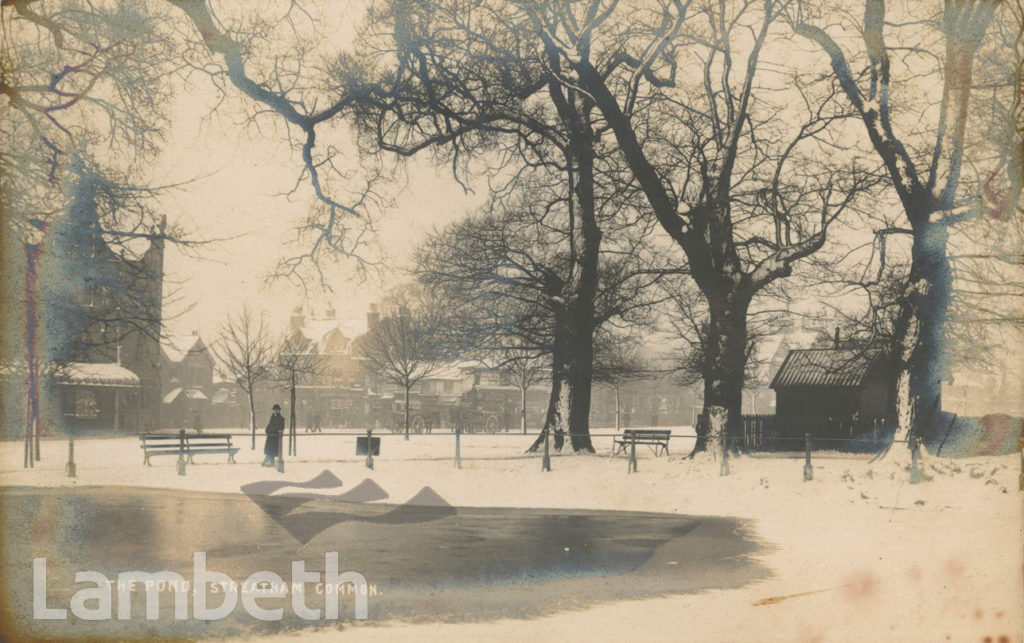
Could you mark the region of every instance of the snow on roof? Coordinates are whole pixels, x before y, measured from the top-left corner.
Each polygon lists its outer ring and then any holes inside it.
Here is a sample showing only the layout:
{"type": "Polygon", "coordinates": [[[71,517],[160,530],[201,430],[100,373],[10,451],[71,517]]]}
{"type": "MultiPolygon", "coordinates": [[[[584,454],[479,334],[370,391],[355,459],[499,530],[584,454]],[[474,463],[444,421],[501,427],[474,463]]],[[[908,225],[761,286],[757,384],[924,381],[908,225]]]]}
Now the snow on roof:
{"type": "Polygon", "coordinates": [[[490,365],[481,359],[463,359],[452,362],[452,368],[459,369],[465,372],[485,371],[496,370],[496,367],[490,365]]]}
{"type": "Polygon", "coordinates": [[[446,365],[437,369],[424,379],[427,380],[461,380],[467,378],[467,373],[458,366],[454,365],[446,365]]]}
{"type": "Polygon", "coordinates": [[[366,321],[347,319],[315,319],[306,321],[304,325],[298,330],[305,338],[316,343],[321,350],[332,332],[338,331],[350,342],[366,331],[366,321]]]}
{"type": "Polygon", "coordinates": [[[170,404],[177,400],[180,396],[190,400],[204,401],[208,400],[208,397],[200,391],[195,389],[183,389],[179,387],[172,390],[165,395],[163,399],[163,404],[170,404]]]}
{"type": "Polygon", "coordinates": [[[367,321],[365,317],[360,318],[350,319],[348,318],[335,320],[338,326],[347,338],[352,339],[367,332],[367,321]]]}
{"type": "Polygon", "coordinates": [[[140,387],[140,378],[131,371],[115,363],[88,363],[72,362],[63,367],[57,376],[57,381],[77,385],[105,386],[116,387],[140,387]]]}
{"type": "Polygon", "coordinates": [[[878,356],[878,352],[847,349],[807,349],[805,350],[791,350],[770,385],[772,389],[792,387],[856,387],[862,384],[871,366],[878,356]]]}
{"type": "Polygon", "coordinates": [[[168,337],[160,344],[166,357],[173,362],[180,362],[197,344],[201,344],[203,348],[201,337],[197,334],[191,334],[189,335],[168,337]]]}
{"type": "Polygon", "coordinates": [[[301,327],[297,329],[305,338],[320,345],[327,334],[338,327],[336,320],[309,320],[301,327]]]}

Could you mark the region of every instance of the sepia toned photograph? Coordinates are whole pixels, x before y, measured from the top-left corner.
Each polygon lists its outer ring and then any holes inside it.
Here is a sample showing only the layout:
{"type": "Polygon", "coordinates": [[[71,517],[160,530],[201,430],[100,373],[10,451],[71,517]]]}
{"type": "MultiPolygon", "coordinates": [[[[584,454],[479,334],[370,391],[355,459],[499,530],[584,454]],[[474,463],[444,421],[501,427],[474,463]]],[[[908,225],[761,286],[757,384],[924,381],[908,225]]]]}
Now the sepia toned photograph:
{"type": "Polygon", "coordinates": [[[0,0],[0,641],[456,641],[931,642],[1022,643],[1024,634],[1024,0],[0,0]]]}

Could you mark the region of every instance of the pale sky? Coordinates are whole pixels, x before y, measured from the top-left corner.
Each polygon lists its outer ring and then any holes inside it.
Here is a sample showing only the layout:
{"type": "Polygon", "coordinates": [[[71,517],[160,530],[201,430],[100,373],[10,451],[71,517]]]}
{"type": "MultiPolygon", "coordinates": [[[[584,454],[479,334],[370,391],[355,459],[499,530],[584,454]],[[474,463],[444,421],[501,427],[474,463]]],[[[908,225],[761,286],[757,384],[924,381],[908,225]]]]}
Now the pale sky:
{"type": "MultiPolygon", "coordinates": [[[[218,97],[211,80],[197,73],[177,93],[163,155],[152,174],[154,182],[164,184],[194,181],[161,197],[160,208],[171,223],[181,225],[197,239],[225,239],[187,252],[170,246],[165,257],[165,330],[172,336],[191,334],[195,329],[210,340],[227,315],[236,313],[244,304],[267,313],[274,327],[282,329],[294,307],[306,302],[302,286],[282,280],[267,284],[265,278],[281,257],[298,255],[303,246],[286,246],[314,200],[307,178],[301,183],[298,197],[281,196],[293,188],[302,170],[301,159],[287,144],[280,117],[269,115],[259,121],[260,129],[242,123],[241,113],[255,104],[228,82],[228,99],[218,107],[215,118],[208,116],[218,97]]],[[[432,229],[466,215],[485,204],[486,185],[473,186],[477,194],[466,195],[446,167],[435,168],[427,158],[416,158],[408,163],[409,186],[398,194],[395,206],[377,216],[378,241],[389,257],[379,280],[359,282],[351,264],[340,264],[326,271],[334,295],[311,291],[310,298],[320,311],[330,299],[340,318],[364,318],[368,305],[378,299],[384,289],[403,277],[401,271],[413,248],[432,229]]],[[[331,35],[322,44],[321,53],[335,53],[349,44],[364,13],[361,2],[348,2],[340,12],[337,5],[310,6],[317,29],[331,35]]],[[[248,2],[215,2],[215,11],[221,20],[252,10],[248,2]]],[[[321,132],[319,141],[355,151],[346,136],[321,132]]],[[[286,7],[265,7],[262,16],[276,22],[286,7]]],[[[303,14],[295,14],[297,30],[314,25],[303,14]]],[[[345,193],[331,192],[340,201],[346,201],[345,193]]],[[[396,190],[404,186],[384,186],[396,190]]]]}
{"type": "MultiPolygon", "coordinates": [[[[281,196],[292,188],[301,170],[301,160],[276,133],[265,130],[263,135],[227,119],[203,119],[215,94],[200,81],[194,88],[179,93],[166,150],[154,175],[164,184],[193,180],[191,184],[172,190],[161,199],[160,207],[170,223],[181,225],[199,239],[224,239],[186,252],[170,246],[165,258],[166,294],[177,289],[176,298],[166,297],[166,331],[172,335],[185,335],[197,330],[210,339],[226,315],[236,313],[245,302],[256,310],[266,310],[273,323],[281,327],[294,307],[305,301],[301,286],[281,280],[267,285],[265,278],[282,256],[297,253],[298,246],[285,247],[312,202],[306,181],[301,185],[302,197],[281,196]]],[[[476,194],[465,194],[445,166],[436,168],[424,157],[408,164],[409,186],[397,196],[397,205],[379,216],[378,237],[385,251],[395,259],[384,267],[383,288],[401,277],[400,269],[417,242],[430,230],[468,214],[483,205],[486,197],[484,186],[477,186],[476,194]]],[[[360,318],[381,293],[381,281],[357,282],[351,265],[341,264],[327,272],[335,293],[331,297],[340,318],[360,318]]],[[[321,309],[320,292],[310,292],[321,309]]]]}

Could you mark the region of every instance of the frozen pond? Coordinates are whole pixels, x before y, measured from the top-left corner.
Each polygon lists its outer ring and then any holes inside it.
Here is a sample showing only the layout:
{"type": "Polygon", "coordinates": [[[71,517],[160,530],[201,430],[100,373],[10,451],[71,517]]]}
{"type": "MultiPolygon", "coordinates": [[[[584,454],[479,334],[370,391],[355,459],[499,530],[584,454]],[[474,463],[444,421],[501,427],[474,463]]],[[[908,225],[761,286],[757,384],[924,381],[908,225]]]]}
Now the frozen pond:
{"type": "MultiPolygon", "coordinates": [[[[37,635],[110,635],[183,637],[278,631],[317,624],[296,617],[290,598],[260,598],[261,607],[284,607],[281,621],[260,622],[239,605],[224,620],[196,621],[190,595],[188,618],[174,621],[173,592],[160,593],[160,619],[146,621],[144,589],[132,601],[132,620],[117,620],[118,594],[113,590],[113,621],[79,621],[71,609],[66,620],[33,620],[32,559],[46,558],[48,607],[68,609],[75,591],[92,584],[74,584],[75,572],[96,571],[115,582],[119,573],[171,571],[192,582],[195,552],[206,552],[206,570],[219,572],[240,583],[257,571],[275,572],[291,587],[294,561],[303,561],[307,572],[324,573],[326,552],[338,552],[338,572],[357,571],[369,583],[368,621],[467,621],[533,617],[608,601],[739,586],[768,575],[766,569],[749,558],[759,547],[742,523],[731,519],[646,513],[451,507],[427,488],[418,496],[421,506],[375,503],[373,484],[340,497],[312,498],[293,491],[291,498],[272,488],[262,496],[96,487],[69,489],[9,488],[3,491],[5,605],[8,615],[37,635]]],[[[306,586],[305,605],[322,609],[326,597],[313,581],[306,586]]],[[[354,596],[341,596],[340,618],[353,619],[354,596]]],[[[211,595],[210,605],[218,605],[224,597],[211,595]]]]}

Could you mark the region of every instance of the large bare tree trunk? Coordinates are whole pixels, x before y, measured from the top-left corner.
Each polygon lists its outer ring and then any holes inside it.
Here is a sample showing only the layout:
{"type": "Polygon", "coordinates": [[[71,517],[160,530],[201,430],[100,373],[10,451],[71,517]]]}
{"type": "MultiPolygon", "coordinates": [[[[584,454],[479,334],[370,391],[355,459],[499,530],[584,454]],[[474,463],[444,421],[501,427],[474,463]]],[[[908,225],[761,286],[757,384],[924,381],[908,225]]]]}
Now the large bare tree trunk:
{"type": "Polygon", "coordinates": [[[593,343],[595,327],[595,303],[598,291],[600,248],[602,233],[597,223],[594,187],[594,157],[593,136],[586,110],[578,119],[573,119],[572,127],[577,166],[575,191],[579,208],[580,246],[579,251],[579,277],[572,308],[572,331],[569,338],[571,344],[568,357],[569,372],[568,383],[568,428],[573,451],[594,452],[589,429],[594,350],[593,343]]]}
{"type": "Polygon", "coordinates": [[[589,431],[589,422],[592,386],[593,342],[592,331],[588,336],[575,339],[572,349],[572,355],[566,381],[566,398],[565,403],[568,415],[563,409],[562,418],[567,417],[571,445],[574,451],[594,452],[589,431]]]}
{"type": "Polygon", "coordinates": [[[592,444],[589,428],[590,405],[592,388],[592,382],[589,374],[574,377],[569,380],[568,393],[568,408],[570,443],[575,452],[584,451],[592,453],[595,451],[592,444]]]}
{"type": "Polygon", "coordinates": [[[547,435],[557,424],[557,417],[563,412],[559,409],[563,398],[563,384],[565,377],[565,363],[563,358],[564,348],[555,347],[552,357],[551,389],[543,427],[535,440],[527,450],[528,454],[535,452],[542,446],[547,435]]]}
{"type": "Polygon", "coordinates": [[[941,381],[946,375],[944,336],[948,308],[952,290],[952,275],[946,247],[948,232],[943,224],[930,223],[920,232],[915,231],[909,283],[897,330],[899,357],[899,376],[896,392],[898,415],[896,440],[906,440],[912,437],[932,438],[941,410],[941,381]]]}
{"type": "MultiPolygon", "coordinates": [[[[741,293],[731,293],[723,296],[708,296],[710,312],[707,335],[705,339],[704,386],[704,418],[711,407],[723,407],[728,413],[726,430],[728,437],[742,437],[742,396],[747,356],[747,311],[750,297],[741,293]]],[[[698,436],[692,454],[708,449],[707,435],[709,428],[708,422],[698,423],[696,430],[698,436]]]]}

